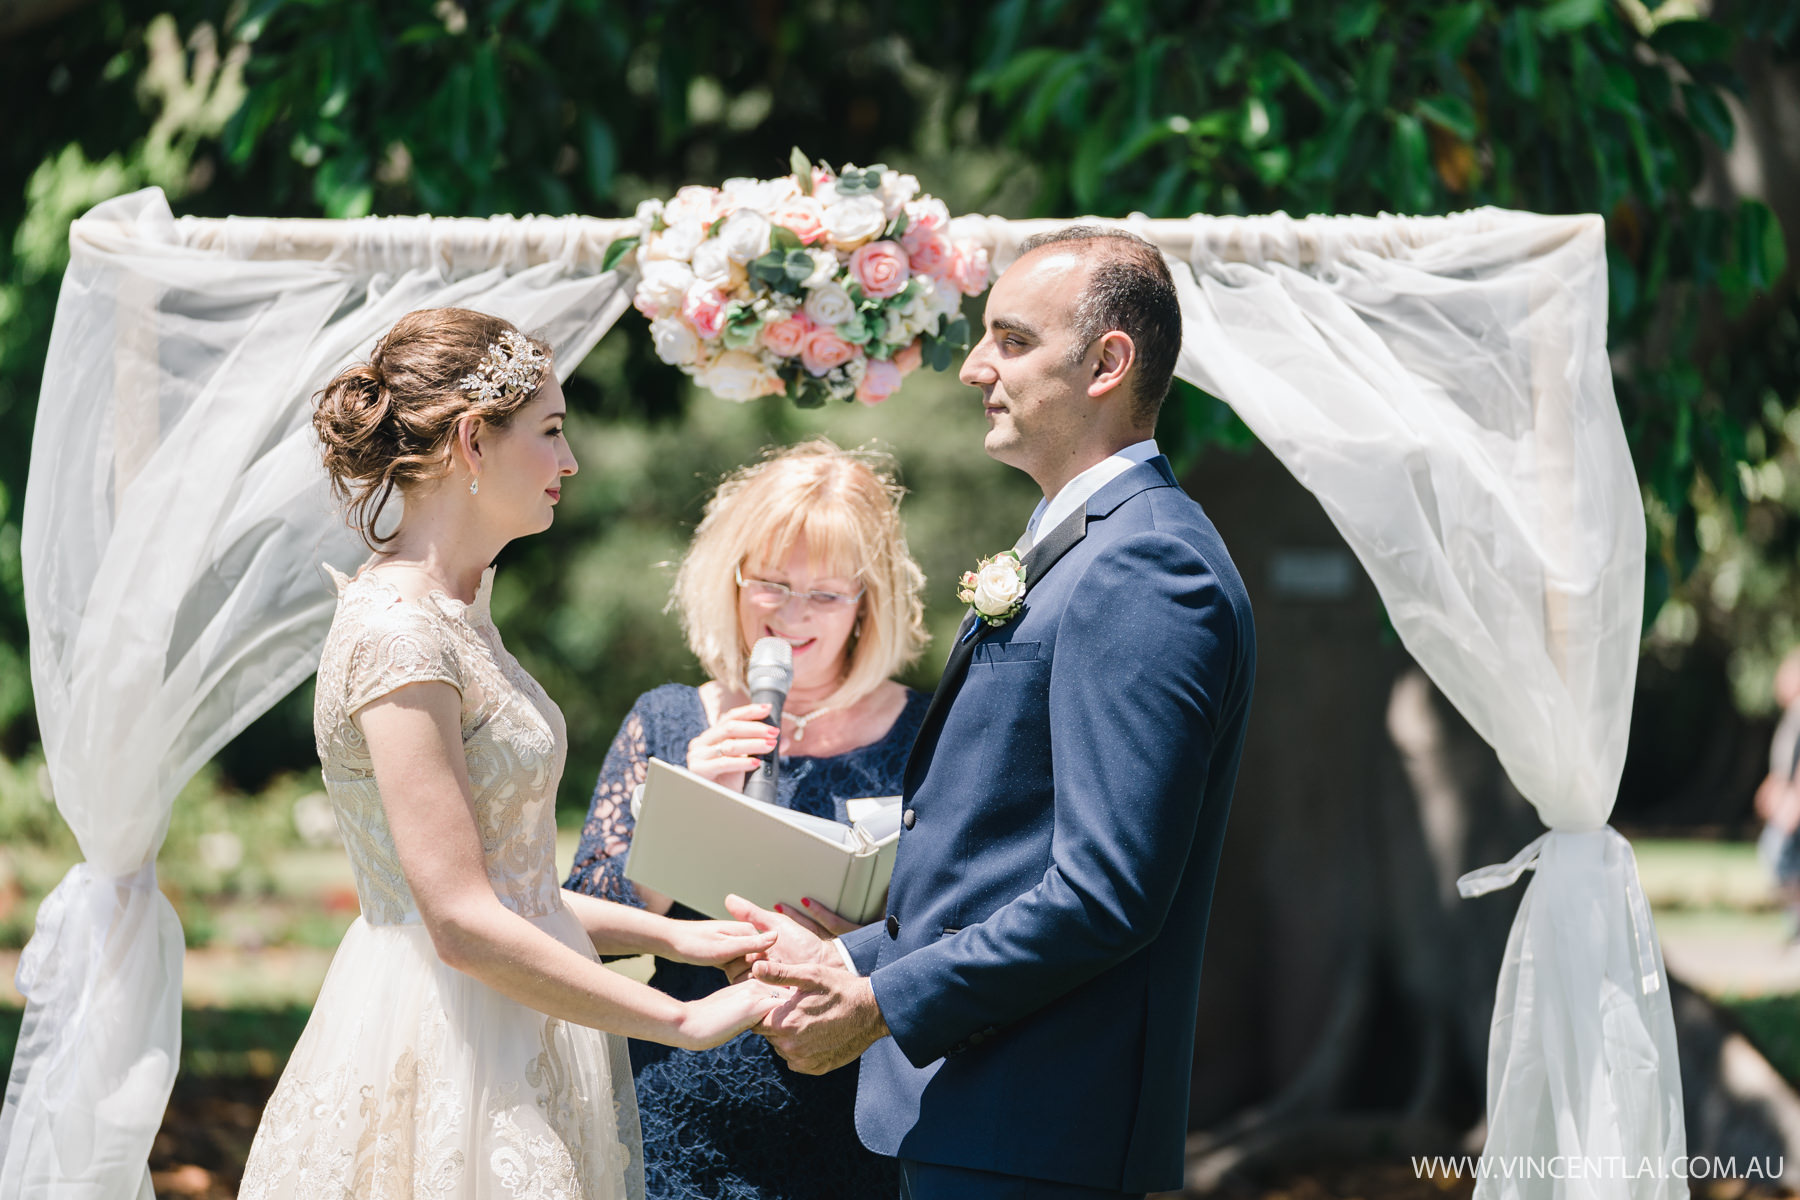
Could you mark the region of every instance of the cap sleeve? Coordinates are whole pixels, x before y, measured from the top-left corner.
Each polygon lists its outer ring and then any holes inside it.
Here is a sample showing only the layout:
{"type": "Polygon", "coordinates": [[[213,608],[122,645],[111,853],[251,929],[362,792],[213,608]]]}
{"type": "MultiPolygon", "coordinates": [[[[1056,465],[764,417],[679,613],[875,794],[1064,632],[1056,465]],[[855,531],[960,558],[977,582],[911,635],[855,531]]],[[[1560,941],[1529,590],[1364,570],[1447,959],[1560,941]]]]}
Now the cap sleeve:
{"type": "Polygon", "coordinates": [[[355,635],[348,658],[344,714],[350,717],[370,703],[402,687],[419,682],[444,682],[463,693],[465,684],[457,646],[437,616],[412,603],[399,602],[372,613],[355,635]]]}

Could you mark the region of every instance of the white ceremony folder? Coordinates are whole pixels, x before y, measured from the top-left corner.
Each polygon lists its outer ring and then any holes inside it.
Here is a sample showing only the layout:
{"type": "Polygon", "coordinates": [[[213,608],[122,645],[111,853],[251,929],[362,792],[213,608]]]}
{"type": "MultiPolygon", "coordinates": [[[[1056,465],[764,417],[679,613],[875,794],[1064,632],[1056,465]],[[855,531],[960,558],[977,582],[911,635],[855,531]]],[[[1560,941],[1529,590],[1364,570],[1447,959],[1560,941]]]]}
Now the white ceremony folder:
{"type": "Polygon", "coordinates": [[[633,800],[636,823],[625,867],[626,877],[716,919],[732,919],[723,902],[726,894],[737,894],[765,908],[810,897],[859,925],[881,917],[900,830],[900,796],[849,800],[850,825],[755,801],[653,756],[640,795],[633,800]]]}

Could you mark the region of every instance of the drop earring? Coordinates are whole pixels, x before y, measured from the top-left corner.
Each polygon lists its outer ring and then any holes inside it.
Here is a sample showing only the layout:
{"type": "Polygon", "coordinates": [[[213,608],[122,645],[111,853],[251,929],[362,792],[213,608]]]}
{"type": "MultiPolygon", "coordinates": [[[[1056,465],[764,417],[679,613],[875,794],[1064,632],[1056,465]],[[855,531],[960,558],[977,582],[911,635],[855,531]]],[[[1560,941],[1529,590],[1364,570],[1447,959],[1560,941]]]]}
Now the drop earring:
{"type": "Polygon", "coordinates": [[[478,494],[479,488],[479,483],[478,479],[472,479],[469,488],[469,492],[472,496],[478,494]]]}

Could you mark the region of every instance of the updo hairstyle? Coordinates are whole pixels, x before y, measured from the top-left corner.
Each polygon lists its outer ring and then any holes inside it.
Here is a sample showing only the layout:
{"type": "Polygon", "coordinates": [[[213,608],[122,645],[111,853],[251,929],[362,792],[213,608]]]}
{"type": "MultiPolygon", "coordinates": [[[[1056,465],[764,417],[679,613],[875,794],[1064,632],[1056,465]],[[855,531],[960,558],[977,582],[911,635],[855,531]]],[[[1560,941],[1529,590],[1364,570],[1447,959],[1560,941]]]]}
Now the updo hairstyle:
{"type": "MultiPolygon", "coordinates": [[[[459,382],[476,370],[504,333],[518,332],[510,322],[495,316],[457,307],[415,311],[401,318],[378,342],[368,360],[343,369],[318,395],[313,421],[334,494],[345,504],[347,519],[374,551],[394,537],[378,535],[375,528],[393,492],[442,478],[450,471],[452,445],[459,420],[472,414],[493,427],[502,427],[535,396],[537,389],[485,396],[462,390],[459,382]]],[[[552,348],[542,340],[524,335],[548,360],[552,348]]],[[[538,382],[550,376],[548,364],[538,382]]]]}

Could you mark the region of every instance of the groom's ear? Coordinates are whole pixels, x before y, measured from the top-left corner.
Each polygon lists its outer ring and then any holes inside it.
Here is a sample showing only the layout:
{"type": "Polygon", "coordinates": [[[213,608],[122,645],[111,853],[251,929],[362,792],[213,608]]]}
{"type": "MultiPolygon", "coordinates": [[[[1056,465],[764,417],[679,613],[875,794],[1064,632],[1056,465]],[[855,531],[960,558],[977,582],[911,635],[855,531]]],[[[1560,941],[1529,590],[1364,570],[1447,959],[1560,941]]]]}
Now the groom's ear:
{"type": "Polygon", "coordinates": [[[1113,392],[1124,383],[1136,359],[1135,347],[1129,335],[1120,330],[1112,330],[1105,333],[1097,340],[1093,358],[1092,372],[1087,392],[1090,397],[1099,399],[1113,392]]]}

